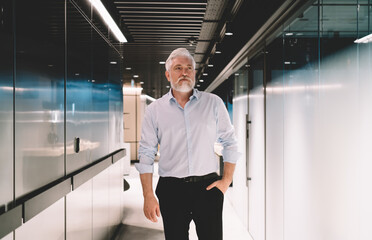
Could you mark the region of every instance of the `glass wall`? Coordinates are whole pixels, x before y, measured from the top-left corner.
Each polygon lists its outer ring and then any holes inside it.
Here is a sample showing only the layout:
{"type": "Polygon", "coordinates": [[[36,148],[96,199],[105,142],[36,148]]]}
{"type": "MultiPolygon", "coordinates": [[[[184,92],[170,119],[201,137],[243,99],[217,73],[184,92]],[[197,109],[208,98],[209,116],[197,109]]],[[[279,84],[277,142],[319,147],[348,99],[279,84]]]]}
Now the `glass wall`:
{"type": "Polygon", "coordinates": [[[16,2],[16,28],[15,37],[16,41],[15,82],[15,151],[16,197],[21,196],[46,184],[64,175],[64,23],[64,0],[60,1],[20,1],[16,2]],[[35,14],[39,17],[34,19],[35,14]],[[25,18],[30,19],[25,22],[25,18]]]}
{"type": "MultiPolygon", "coordinates": [[[[57,180],[61,180],[67,175],[123,147],[122,57],[120,52],[122,45],[114,40],[106,25],[92,8],[89,0],[58,0],[52,1],[0,0],[0,153],[0,216],[29,197],[40,193],[40,189],[57,180]],[[74,145],[76,137],[80,139],[80,152],[75,151],[74,145]]],[[[68,238],[111,238],[114,225],[119,224],[122,216],[122,182],[123,168],[120,160],[103,172],[52,205],[5,237],[5,239],[65,239],[65,233],[68,238]]]]}
{"type": "Polygon", "coordinates": [[[234,206],[239,206],[239,210],[237,213],[246,227],[248,223],[248,219],[247,215],[248,211],[248,193],[247,182],[246,180],[248,175],[247,170],[247,162],[245,161],[246,157],[247,137],[247,133],[246,129],[247,125],[248,104],[248,73],[249,65],[245,64],[239,71],[234,74],[234,84],[233,109],[233,124],[235,129],[235,133],[238,143],[238,150],[242,155],[238,162],[235,170],[233,184],[233,196],[232,200],[234,206]]]}
{"type": "MultiPolygon", "coordinates": [[[[338,239],[371,239],[372,192],[371,188],[372,154],[369,137],[372,133],[372,111],[370,105],[372,101],[372,42],[358,43],[354,41],[372,33],[372,0],[322,0],[311,2],[308,6],[288,19],[274,35],[262,50],[264,56],[253,58],[248,55],[250,68],[248,102],[249,118],[252,122],[249,128],[249,146],[247,152],[249,177],[253,177],[249,184],[248,213],[248,228],[254,239],[338,239]]],[[[243,110],[235,115],[245,114],[243,110]]],[[[234,99],[240,99],[237,94],[234,99]]]]}
{"type": "Polygon", "coordinates": [[[0,161],[0,213],[4,212],[7,204],[13,200],[13,91],[14,93],[13,84],[13,39],[12,2],[11,0],[0,1],[0,18],[1,22],[0,27],[0,51],[1,53],[0,62],[0,131],[1,135],[0,140],[0,150],[1,154],[0,161]]]}
{"type": "Polygon", "coordinates": [[[249,77],[249,94],[248,119],[251,123],[249,125],[248,132],[249,136],[248,141],[248,177],[251,179],[248,184],[248,230],[254,239],[265,239],[265,234],[264,230],[265,224],[265,220],[264,216],[265,208],[265,160],[265,149],[264,140],[265,136],[264,121],[265,116],[264,99],[264,54],[260,54],[248,62],[250,66],[249,77]]]}

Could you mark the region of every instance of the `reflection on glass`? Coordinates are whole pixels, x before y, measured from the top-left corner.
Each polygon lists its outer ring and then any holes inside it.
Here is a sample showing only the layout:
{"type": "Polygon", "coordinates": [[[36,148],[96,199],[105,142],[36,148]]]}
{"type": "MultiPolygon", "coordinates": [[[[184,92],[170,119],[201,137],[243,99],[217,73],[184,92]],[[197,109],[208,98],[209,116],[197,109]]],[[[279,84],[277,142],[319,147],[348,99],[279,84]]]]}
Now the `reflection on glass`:
{"type": "Polygon", "coordinates": [[[23,195],[63,176],[64,172],[64,23],[64,1],[47,2],[43,1],[23,1],[22,4],[17,4],[16,28],[16,42],[17,46],[16,61],[15,104],[15,138],[16,144],[15,148],[16,170],[16,197],[23,195]],[[39,16],[36,18],[31,16],[39,16]]]}
{"type": "Polygon", "coordinates": [[[249,62],[250,67],[249,76],[249,108],[248,115],[251,122],[249,129],[249,136],[248,171],[248,176],[253,180],[249,182],[248,188],[249,190],[248,214],[249,212],[248,221],[248,230],[254,239],[265,239],[265,225],[264,184],[264,148],[264,98],[263,79],[264,75],[263,60],[263,55],[261,55],[249,62]]]}
{"type": "Polygon", "coordinates": [[[2,23],[0,25],[0,97],[0,151],[1,155],[0,160],[0,208],[13,200],[13,50],[12,21],[12,5],[10,0],[9,1],[0,1],[0,7],[2,11],[0,14],[0,19],[2,19],[2,23]]]}
{"type": "Polygon", "coordinates": [[[372,197],[370,187],[372,180],[370,172],[372,168],[371,159],[372,153],[369,139],[372,132],[372,111],[370,106],[372,86],[371,75],[372,44],[355,44],[353,40],[371,33],[371,1],[357,1],[323,0],[307,9],[290,23],[284,25],[282,35],[268,45],[268,84],[266,90],[266,216],[266,239],[344,239],[368,239],[372,237],[370,214],[372,197]]]}

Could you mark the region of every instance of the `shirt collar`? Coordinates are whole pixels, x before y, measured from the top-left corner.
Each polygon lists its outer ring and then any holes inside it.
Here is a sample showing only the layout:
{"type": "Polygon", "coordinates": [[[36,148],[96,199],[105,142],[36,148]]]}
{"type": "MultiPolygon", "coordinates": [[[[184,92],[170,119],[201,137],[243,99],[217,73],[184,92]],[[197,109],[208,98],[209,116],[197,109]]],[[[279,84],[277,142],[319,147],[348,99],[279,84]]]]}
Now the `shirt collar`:
{"type": "MultiPolygon", "coordinates": [[[[191,95],[189,99],[192,100],[194,98],[196,98],[196,100],[199,100],[200,96],[200,94],[201,94],[199,90],[195,89],[193,89],[193,94],[191,95]]],[[[176,100],[173,95],[172,93],[172,89],[170,89],[168,93],[168,97],[169,101],[173,99],[173,101],[177,101],[176,100]]]]}

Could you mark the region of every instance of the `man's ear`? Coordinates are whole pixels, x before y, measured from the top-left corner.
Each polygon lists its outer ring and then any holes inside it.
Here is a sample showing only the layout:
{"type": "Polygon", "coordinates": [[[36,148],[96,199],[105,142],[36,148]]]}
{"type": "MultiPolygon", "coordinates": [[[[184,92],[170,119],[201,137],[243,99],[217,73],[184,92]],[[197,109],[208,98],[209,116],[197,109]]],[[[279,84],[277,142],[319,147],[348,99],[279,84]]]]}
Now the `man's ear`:
{"type": "Polygon", "coordinates": [[[165,71],[165,75],[168,81],[170,82],[170,75],[168,71],[165,71]]]}

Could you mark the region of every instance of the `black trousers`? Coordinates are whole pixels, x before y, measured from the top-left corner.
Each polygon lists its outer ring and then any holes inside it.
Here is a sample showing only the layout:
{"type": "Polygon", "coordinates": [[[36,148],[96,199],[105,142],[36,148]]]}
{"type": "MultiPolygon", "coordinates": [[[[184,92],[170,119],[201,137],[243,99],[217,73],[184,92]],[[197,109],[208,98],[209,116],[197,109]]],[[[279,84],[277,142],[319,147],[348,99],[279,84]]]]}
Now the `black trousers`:
{"type": "Polygon", "coordinates": [[[196,230],[199,240],[222,240],[222,215],[224,196],[222,192],[216,187],[208,191],[206,189],[207,186],[221,178],[216,175],[214,177],[196,182],[187,182],[179,178],[165,177],[160,177],[156,190],[156,194],[159,200],[160,210],[162,215],[166,240],[189,240],[189,225],[192,219],[195,222],[196,230]]]}

